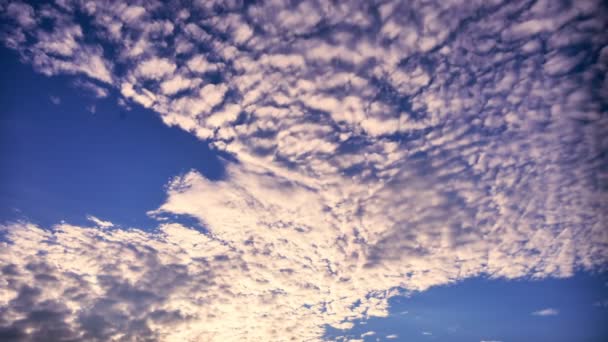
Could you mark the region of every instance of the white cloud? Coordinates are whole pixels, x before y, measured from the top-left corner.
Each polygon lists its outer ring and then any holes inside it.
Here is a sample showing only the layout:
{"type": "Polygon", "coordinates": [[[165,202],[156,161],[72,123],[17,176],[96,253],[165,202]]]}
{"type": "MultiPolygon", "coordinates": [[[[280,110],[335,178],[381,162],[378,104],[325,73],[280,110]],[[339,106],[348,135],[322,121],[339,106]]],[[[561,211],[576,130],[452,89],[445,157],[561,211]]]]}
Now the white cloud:
{"type": "Polygon", "coordinates": [[[125,22],[130,23],[131,23],[137,20],[146,13],[146,9],[140,6],[128,6],[127,8],[122,11],[122,13],[121,17],[125,22]]]}
{"type": "Polygon", "coordinates": [[[127,98],[130,98],[147,108],[151,107],[156,101],[156,96],[148,90],[144,88],[139,91],[136,91],[131,83],[126,82],[121,85],[120,91],[122,95],[127,98]]]}
{"type": "Polygon", "coordinates": [[[110,228],[114,226],[114,225],[112,222],[108,221],[104,221],[94,216],[88,214],[87,219],[94,223],[99,227],[102,228],[110,228]]]}
{"type": "Polygon", "coordinates": [[[48,33],[41,33],[38,35],[39,41],[35,46],[49,54],[54,54],[66,57],[73,56],[76,51],[79,47],[79,40],[83,37],[82,28],[78,25],[67,25],[58,27],[55,31],[48,33]]]}
{"type": "MultiPolygon", "coordinates": [[[[245,336],[259,340],[320,339],[325,325],[348,329],[356,319],[388,315],[388,298],[399,293],[395,288],[418,291],[470,277],[520,278],[569,277],[577,270],[592,270],[608,262],[607,236],[603,213],[608,201],[601,185],[608,141],[598,132],[608,127],[599,90],[588,81],[606,73],[606,59],[563,52],[579,38],[564,24],[581,16],[592,27],[602,20],[592,5],[574,5],[560,16],[535,8],[522,11],[516,22],[508,22],[519,4],[510,3],[495,9],[489,18],[467,19],[487,7],[483,1],[439,2],[434,6],[388,1],[377,8],[378,18],[355,2],[316,5],[306,2],[255,3],[240,13],[236,8],[215,13],[220,7],[209,1],[188,9],[151,2],[136,6],[106,6],[103,2],[65,3],[61,12],[52,6],[8,5],[1,40],[45,75],[71,74],[94,79],[80,84],[101,98],[110,92],[99,84],[119,91],[123,107],[128,99],[157,113],[166,125],[176,125],[232,155],[236,162],[225,161],[226,179],[214,182],[193,171],[175,177],[167,189],[167,201],[150,213],[164,222],[155,234],[132,229],[92,229],[63,225],[47,231],[26,223],[11,224],[10,243],[0,256],[20,270],[14,288],[2,282],[0,299],[41,290],[34,304],[50,303],[65,333],[100,333],[103,339],[152,335],[160,340],[236,340],[245,336]],[[207,234],[170,223],[174,214],[190,215],[206,226],[207,234]],[[82,33],[83,22],[72,13],[87,13],[91,31],[82,33]],[[541,49],[537,40],[522,41],[541,32],[548,43],[541,49]],[[419,24],[394,13],[406,13],[421,19],[419,24]],[[53,279],[57,286],[45,287],[35,282],[53,279]],[[91,332],[96,324],[108,329],[91,332]],[[583,61],[594,63],[579,70],[583,61]]],[[[592,51],[602,51],[603,37],[590,31],[592,51]]],[[[12,307],[9,315],[28,315],[12,307]]],[[[94,219],[99,228],[110,222],[94,219]]]]}
{"type": "Polygon", "coordinates": [[[389,339],[397,339],[399,336],[395,334],[389,334],[391,335],[387,335],[386,338],[389,339]]]}
{"type": "Polygon", "coordinates": [[[201,73],[211,71],[215,71],[216,67],[212,64],[211,64],[206,60],[204,56],[200,55],[196,55],[186,62],[188,67],[191,71],[201,73]]]}
{"type": "MultiPolygon", "coordinates": [[[[160,226],[158,234],[135,230],[112,230],[80,227],[63,224],[44,230],[27,223],[14,223],[2,228],[10,242],[3,247],[0,259],[8,283],[3,283],[0,297],[4,318],[14,317],[33,321],[19,307],[26,300],[30,311],[47,310],[55,319],[53,328],[38,324],[23,332],[33,339],[40,339],[50,328],[62,336],[109,340],[120,337],[132,340],[144,334],[149,337],[165,340],[216,340],[227,341],[254,338],[265,340],[281,340],[285,329],[302,338],[312,338],[320,333],[319,321],[309,309],[297,308],[292,300],[274,291],[273,285],[266,282],[273,269],[247,262],[220,241],[179,225],[169,224],[160,226]],[[272,311],[277,296],[285,299],[285,307],[272,311]],[[293,310],[302,310],[301,314],[293,316],[293,310]],[[234,283],[235,276],[240,278],[239,283],[234,283]],[[309,322],[299,320],[306,317],[309,322]]],[[[8,320],[9,328],[20,330],[18,323],[8,320]]]]}
{"type": "Polygon", "coordinates": [[[220,85],[208,84],[200,89],[199,94],[202,99],[208,104],[210,108],[215,106],[221,103],[228,88],[224,85],[220,85]]]}
{"type": "Polygon", "coordinates": [[[172,95],[182,90],[188,89],[192,85],[197,83],[189,79],[184,77],[180,75],[176,75],[176,76],[161,83],[161,90],[163,94],[168,95],[172,95]]]}
{"type": "Polygon", "coordinates": [[[559,314],[559,310],[552,308],[547,308],[545,309],[539,310],[531,313],[532,315],[539,316],[554,316],[559,314]]]}
{"type": "Polygon", "coordinates": [[[370,331],[366,332],[362,334],[361,335],[362,338],[369,336],[372,336],[376,334],[376,332],[374,331],[370,331]]]}
{"type": "Polygon", "coordinates": [[[148,79],[160,79],[172,73],[176,70],[176,66],[171,60],[167,58],[162,58],[154,57],[141,62],[138,66],[136,70],[138,76],[148,79]]]}

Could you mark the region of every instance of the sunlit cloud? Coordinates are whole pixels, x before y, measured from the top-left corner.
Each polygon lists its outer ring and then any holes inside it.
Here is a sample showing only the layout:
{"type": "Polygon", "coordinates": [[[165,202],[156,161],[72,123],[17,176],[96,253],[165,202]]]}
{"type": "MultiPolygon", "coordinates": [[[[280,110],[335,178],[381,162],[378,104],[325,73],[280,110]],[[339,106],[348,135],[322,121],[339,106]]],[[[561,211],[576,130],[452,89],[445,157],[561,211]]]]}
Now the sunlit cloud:
{"type": "MultiPolygon", "coordinates": [[[[173,177],[167,185],[165,202],[147,214],[162,223],[147,230],[122,227],[90,215],[92,228],[64,223],[44,228],[29,222],[6,222],[3,227],[6,240],[1,252],[0,327],[20,337],[69,339],[127,340],[142,336],[168,341],[321,340],[326,325],[341,329],[351,328],[356,320],[387,316],[390,297],[478,276],[509,279],[520,278],[570,277],[578,270],[594,270],[608,262],[606,160],[608,119],[603,113],[608,85],[599,81],[608,69],[608,43],[602,24],[607,10],[597,1],[574,2],[558,10],[541,2],[437,1],[432,7],[413,2],[358,3],[276,2],[255,3],[201,1],[187,8],[178,3],[149,1],[129,5],[100,1],[61,1],[56,4],[2,3],[3,43],[42,74],[84,77],[73,84],[100,99],[115,93],[122,107],[143,106],[158,115],[166,125],[179,127],[233,158],[225,161],[226,176],[212,181],[195,169],[173,177]],[[205,230],[176,223],[176,214],[194,218],[205,230]],[[570,45],[589,44],[597,54],[571,53],[570,45]],[[589,30],[582,39],[578,26],[589,30]]],[[[550,308],[531,313],[540,316],[556,315],[559,311],[550,308]]]]}
{"type": "Polygon", "coordinates": [[[87,219],[90,221],[94,223],[99,227],[102,228],[109,228],[114,226],[114,224],[113,223],[109,221],[105,221],[98,218],[94,216],[88,214],[87,219]]]}
{"type": "Polygon", "coordinates": [[[376,333],[375,331],[370,331],[366,332],[362,334],[361,335],[362,338],[369,336],[373,336],[377,334],[376,333]]]}

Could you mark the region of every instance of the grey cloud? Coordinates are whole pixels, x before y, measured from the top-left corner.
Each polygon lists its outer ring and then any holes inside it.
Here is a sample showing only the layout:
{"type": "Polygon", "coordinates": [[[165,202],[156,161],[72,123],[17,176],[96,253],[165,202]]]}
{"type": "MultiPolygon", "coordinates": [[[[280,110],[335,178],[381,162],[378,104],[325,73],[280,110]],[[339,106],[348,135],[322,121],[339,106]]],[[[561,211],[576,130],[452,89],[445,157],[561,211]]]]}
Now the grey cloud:
{"type": "MultiPolygon", "coordinates": [[[[27,255],[34,250],[28,249],[23,256],[13,251],[2,254],[2,272],[5,279],[3,290],[14,293],[14,297],[3,304],[0,319],[3,333],[17,340],[82,340],[103,341],[121,336],[123,340],[143,339],[148,340],[159,340],[158,332],[150,327],[151,322],[167,327],[196,318],[164,305],[180,291],[185,297],[192,293],[206,293],[205,287],[213,286],[214,271],[211,264],[198,261],[194,268],[182,262],[174,263],[162,260],[155,248],[145,241],[137,242],[137,232],[132,239],[124,239],[107,230],[97,232],[93,229],[84,230],[66,226],[55,232],[56,250],[52,247],[40,255],[27,255]],[[113,260],[103,255],[114,255],[120,259],[113,260]]],[[[14,231],[8,234],[27,234],[32,227],[13,225],[14,231]]],[[[16,237],[12,242],[24,247],[16,237]]],[[[31,241],[37,244],[41,241],[31,241]]]]}
{"type": "Polygon", "coordinates": [[[11,17],[22,27],[26,29],[31,28],[36,25],[36,20],[33,9],[30,5],[20,2],[11,2],[6,8],[6,12],[7,16],[11,17]]]}

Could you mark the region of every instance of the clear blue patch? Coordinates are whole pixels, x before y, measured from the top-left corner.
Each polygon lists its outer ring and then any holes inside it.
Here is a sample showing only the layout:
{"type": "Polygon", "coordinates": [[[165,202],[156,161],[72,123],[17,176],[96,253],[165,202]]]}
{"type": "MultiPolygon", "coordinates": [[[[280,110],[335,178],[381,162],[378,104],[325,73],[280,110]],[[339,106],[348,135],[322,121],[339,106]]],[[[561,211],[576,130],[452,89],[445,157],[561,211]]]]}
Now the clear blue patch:
{"type": "Polygon", "coordinates": [[[352,329],[345,331],[327,328],[325,338],[330,341],[339,336],[358,338],[365,332],[376,331],[375,335],[365,337],[365,341],[419,341],[474,342],[485,341],[522,342],[532,341],[571,342],[608,342],[608,307],[598,304],[608,299],[608,274],[591,275],[587,274],[579,274],[568,279],[523,280],[512,281],[481,278],[470,279],[456,284],[431,288],[427,291],[413,294],[409,297],[395,297],[390,300],[390,316],[385,318],[372,318],[366,321],[357,321],[352,329]],[[548,316],[538,316],[531,313],[548,308],[553,308],[559,311],[558,315],[548,316]],[[386,335],[397,334],[397,339],[387,340],[386,335]]]}
{"type": "Polygon", "coordinates": [[[163,124],[157,114],[134,105],[132,111],[127,111],[116,104],[116,94],[111,94],[108,98],[99,100],[82,90],[70,85],[75,77],[46,77],[17,62],[13,52],[0,49],[0,68],[4,71],[0,82],[0,204],[0,221],[24,219],[46,226],[65,220],[75,224],[85,224],[87,213],[127,227],[151,228],[158,224],[145,213],[156,208],[165,200],[165,186],[172,177],[194,169],[211,179],[222,179],[224,170],[220,155],[189,133],[174,127],[170,128],[163,124]],[[54,105],[49,96],[59,97],[62,103],[54,105]],[[92,105],[97,106],[94,114],[86,109],[92,105]]]}

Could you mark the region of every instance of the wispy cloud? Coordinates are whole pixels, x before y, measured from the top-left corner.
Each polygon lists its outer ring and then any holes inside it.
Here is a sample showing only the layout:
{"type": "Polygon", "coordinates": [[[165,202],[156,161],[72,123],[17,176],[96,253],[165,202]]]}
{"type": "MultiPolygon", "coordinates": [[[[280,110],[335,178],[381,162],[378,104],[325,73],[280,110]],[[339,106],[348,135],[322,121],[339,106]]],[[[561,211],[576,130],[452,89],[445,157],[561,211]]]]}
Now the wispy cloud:
{"type": "Polygon", "coordinates": [[[366,332],[362,334],[361,335],[362,339],[363,337],[372,336],[376,334],[376,332],[374,331],[370,331],[366,332]]]}
{"type": "Polygon", "coordinates": [[[608,299],[603,299],[605,300],[600,300],[593,303],[594,306],[602,308],[608,308],[608,299]]]}
{"type": "Polygon", "coordinates": [[[88,214],[87,219],[90,221],[96,224],[98,227],[103,228],[110,228],[114,226],[114,224],[113,223],[109,221],[105,221],[98,218],[94,216],[88,214]]]}
{"type": "Polygon", "coordinates": [[[547,308],[545,309],[544,309],[532,312],[531,314],[537,316],[554,316],[559,314],[559,310],[552,308],[547,308]]]}
{"type": "Polygon", "coordinates": [[[78,79],[73,83],[75,87],[82,89],[86,91],[92,95],[97,98],[104,98],[108,96],[109,95],[109,91],[105,88],[90,81],[78,79]]]}

